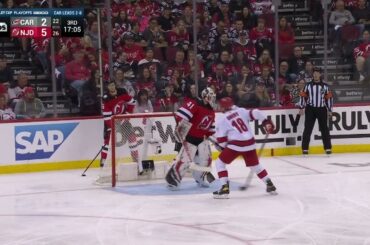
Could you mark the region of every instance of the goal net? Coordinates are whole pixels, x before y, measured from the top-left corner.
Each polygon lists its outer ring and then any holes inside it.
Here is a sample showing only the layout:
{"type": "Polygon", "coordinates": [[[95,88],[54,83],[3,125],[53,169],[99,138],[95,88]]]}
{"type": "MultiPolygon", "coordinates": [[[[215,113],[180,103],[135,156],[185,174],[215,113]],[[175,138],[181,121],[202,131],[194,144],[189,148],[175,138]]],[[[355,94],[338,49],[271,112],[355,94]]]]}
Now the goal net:
{"type": "Polygon", "coordinates": [[[170,164],[176,156],[175,145],[175,137],[174,132],[176,124],[173,113],[145,113],[141,114],[134,114],[116,115],[112,117],[112,126],[111,137],[107,160],[102,169],[99,177],[97,183],[102,184],[107,183],[111,183],[113,188],[118,182],[123,181],[128,181],[146,179],[155,179],[164,178],[170,164]]]}

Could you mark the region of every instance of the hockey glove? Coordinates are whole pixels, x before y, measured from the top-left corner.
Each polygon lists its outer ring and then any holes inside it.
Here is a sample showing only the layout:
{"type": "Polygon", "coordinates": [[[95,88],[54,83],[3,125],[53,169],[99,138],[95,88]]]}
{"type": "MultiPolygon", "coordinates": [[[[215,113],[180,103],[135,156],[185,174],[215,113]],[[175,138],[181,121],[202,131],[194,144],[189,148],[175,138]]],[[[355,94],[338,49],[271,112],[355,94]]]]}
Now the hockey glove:
{"type": "Polygon", "coordinates": [[[270,134],[274,134],[275,130],[275,126],[271,120],[269,119],[265,119],[262,123],[262,125],[267,133],[270,134]]]}

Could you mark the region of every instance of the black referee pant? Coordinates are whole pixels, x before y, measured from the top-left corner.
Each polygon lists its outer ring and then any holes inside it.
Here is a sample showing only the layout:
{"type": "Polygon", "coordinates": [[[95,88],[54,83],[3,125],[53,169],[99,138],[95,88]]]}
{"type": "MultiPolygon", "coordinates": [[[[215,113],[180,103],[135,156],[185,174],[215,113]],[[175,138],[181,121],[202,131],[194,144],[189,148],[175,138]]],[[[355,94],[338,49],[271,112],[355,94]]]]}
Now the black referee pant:
{"type": "Polygon", "coordinates": [[[324,107],[317,107],[307,106],[305,110],[305,124],[302,141],[302,150],[307,150],[309,149],[309,145],[312,132],[316,119],[317,119],[319,124],[319,128],[321,132],[322,139],[325,151],[326,150],[328,150],[332,148],[330,135],[329,130],[327,123],[328,117],[327,113],[327,109],[324,107]]]}

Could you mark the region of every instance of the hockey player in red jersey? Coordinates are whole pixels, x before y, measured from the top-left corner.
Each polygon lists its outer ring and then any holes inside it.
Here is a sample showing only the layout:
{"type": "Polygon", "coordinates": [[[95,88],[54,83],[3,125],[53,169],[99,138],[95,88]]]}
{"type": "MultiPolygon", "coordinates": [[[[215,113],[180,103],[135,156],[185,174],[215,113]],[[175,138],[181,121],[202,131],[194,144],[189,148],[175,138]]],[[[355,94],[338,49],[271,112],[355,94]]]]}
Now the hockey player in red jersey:
{"type": "MultiPolygon", "coordinates": [[[[109,147],[109,143],[111,134],[111,118],[113,115],[122,114],[132,113],[135,106],[136,102],[124,89],[117,88],[115,82],[111,81],[107,86],[107,90],[103,97],[103,107],[102,107],[104,119],[104,145],[102,146],[101,157],[101,167],[103,167],[106,160],[109,147]]],[[[138,154],[136,137],[133,132],[127,135],[133,161],[138,162],[138,154]]],[[[126,128],[131,129],[131,126],[128,121],[123,121],[122,124],[126,124],[121,126],[126,128]]]]}
{"type": "MultiPolygon", "coordinates": [[[[210,146],[207,138],[214,134],[214,129],[215,113],[213,109],[215,105],[215,92],[210,88],[206,88],[201,93],[201,98],[197,98],[196,100],[189,100],[181,107],[177,110],[175,117],[177,122],[176,133],[179,142],[183,144],[176,159],[166,176],[166,180],[170,189],[175,189],[179,186],[185,172],[189,169],[191,162],[203,167],[209,167],[212,163],[210,146]]],[[[210,172],[199,171],[193,169],[192,173],[193,177],[199,186],[206,187],[215,179],[210,172]]]]}
{"type": "Polygon", "coordinates": [[[270,134],[274,132],[274,126],[271,120],[267,119],[266,115],[257,109],[249,110],[235,106],[234,105],[232,99],[229,97],[225,97],[220,100],[219,104],[223,113],[217,121],[216,126],[216,135],[219,146],[218,147],[221,152],[216,162],[216,167],[220,181],[222,185],[221,189],[212,193],[215,199],[228,198],[229,192],[229,186],[228,173],[226,166],[239,156],[242,156],[245,162],[246,166],[251,168],[251,171],[254,171],[260,179],[266,183],[267,187],[266,191],[269,193],[275,193],[276,188],[269,177],[267,172],[260,163],[256,151],[256,146],[254,137],[249,122],[255,120],[262,120],[262,124],[266,132],[270,134]]]}

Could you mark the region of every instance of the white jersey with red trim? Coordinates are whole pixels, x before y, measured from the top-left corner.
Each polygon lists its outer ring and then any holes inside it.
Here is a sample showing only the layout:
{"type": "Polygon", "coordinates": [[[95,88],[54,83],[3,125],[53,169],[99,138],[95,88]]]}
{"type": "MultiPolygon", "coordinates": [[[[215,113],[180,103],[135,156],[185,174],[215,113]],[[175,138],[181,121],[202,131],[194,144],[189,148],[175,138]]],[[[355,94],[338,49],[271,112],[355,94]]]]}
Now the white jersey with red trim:
{"type": "Polygon", "coordinates": [[[227,147],[231,149],[239,152],[243,152],[252,150],[256,149],[254,135],[250,126],[248,122],[255,120],[264,120],[268,117],[258,109],[249,110],[235,106],[233,106],[231,110],[227,111],[218,118],[216,122],[216,135],[218,143],[223,147],[227,147]]]}

